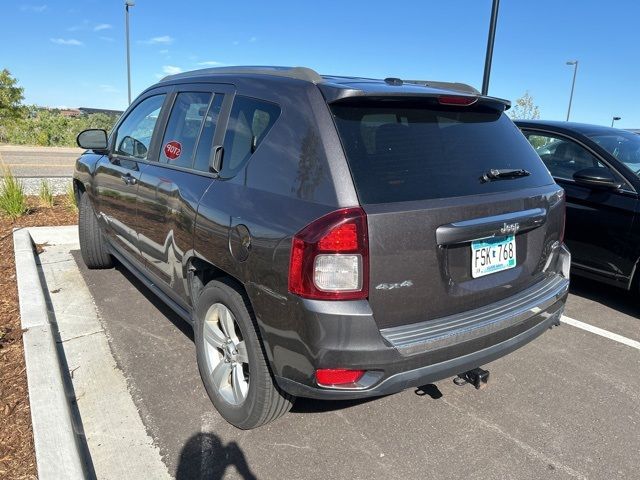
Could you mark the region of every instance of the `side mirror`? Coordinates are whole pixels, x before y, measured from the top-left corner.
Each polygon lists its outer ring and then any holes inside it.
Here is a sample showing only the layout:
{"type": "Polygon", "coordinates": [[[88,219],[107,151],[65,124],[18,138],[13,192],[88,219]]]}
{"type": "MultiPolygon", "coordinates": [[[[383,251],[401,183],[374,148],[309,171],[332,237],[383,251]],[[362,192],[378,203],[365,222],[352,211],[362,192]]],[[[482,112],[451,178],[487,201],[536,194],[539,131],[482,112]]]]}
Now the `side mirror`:
{"type": "Polygon", "coordinates": [[[594,188],[617,189],[622,188],[622,183],[618,181],[608,169],[603,167],[593,167],[587,168],[578,171],[573,174],[573,178],[578,185],[580,185],[594,188]]]}
{"type": "Polygon", "coordinates": [[[78,146],[85,149],[90,150],[104,151],[108,149],[108,136],[106,131],[101,129],[87,129],[78,134],[77,141],[78,146]]]}

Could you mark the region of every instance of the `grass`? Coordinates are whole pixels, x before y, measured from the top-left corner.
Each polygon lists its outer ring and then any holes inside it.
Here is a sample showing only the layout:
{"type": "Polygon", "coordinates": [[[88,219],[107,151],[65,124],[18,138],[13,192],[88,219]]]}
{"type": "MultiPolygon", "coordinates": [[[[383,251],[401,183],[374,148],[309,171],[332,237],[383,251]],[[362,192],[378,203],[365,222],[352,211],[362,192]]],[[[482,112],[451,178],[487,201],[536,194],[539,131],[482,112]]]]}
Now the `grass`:
{"type": "Polygon", "coordinates": [[[39,198],[42,206],[49,207],[54,207],[54,197],[53,193],[52,188],[48,180],[44,179],[41,182],[39,192],[39,198]]]}
{"type": "Polygon", "coordinates": [[[78,210],[77,198],[74,190],[73,183],[69,183],[67,187],[65,196],[66,196],[67,203],[70,209],[75,212],[78,210]]]}
{"type": "Polygon", "coordinates": [[[28,212],[28,208],[23,185],[21,181],[14,176],[8,167],[3,167],[2,180],[0,187],[0,211],[13,220],[15,220],[28,212]]]}

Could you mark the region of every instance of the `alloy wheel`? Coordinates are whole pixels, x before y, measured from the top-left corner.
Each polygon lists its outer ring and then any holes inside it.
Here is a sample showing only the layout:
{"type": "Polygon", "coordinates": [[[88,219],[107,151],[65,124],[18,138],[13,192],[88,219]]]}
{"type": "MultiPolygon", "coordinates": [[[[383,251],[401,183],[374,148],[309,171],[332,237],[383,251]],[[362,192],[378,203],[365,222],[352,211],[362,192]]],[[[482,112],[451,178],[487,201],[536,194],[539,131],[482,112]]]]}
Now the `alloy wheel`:
{"type": "Polygon", "coordinates": [[[207,311],[203,324],[203,335],[207,368],[207,373],[210,377],[213,384],[222,398],[231,405],[241,405],[247,397],[249,386],[249,362],[246,345],[234,316],[232,312],[224,305],[220,303],[214,303],[207,311]]]}

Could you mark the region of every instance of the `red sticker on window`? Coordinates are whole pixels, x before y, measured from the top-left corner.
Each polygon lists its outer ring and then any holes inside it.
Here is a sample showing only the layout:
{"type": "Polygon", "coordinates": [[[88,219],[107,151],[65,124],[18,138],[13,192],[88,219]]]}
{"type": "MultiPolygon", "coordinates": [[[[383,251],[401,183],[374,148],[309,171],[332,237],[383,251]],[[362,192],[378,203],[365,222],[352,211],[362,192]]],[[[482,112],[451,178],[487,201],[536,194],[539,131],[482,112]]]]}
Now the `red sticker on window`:
{"type": "Polygon", "coordinates": [[[164,149],[164,153],[167,158],[171,160],[177,159],[181,154],[181,150],[182,148],[180,143],[176,141],[170,141],[165,145],[164,149]]]}

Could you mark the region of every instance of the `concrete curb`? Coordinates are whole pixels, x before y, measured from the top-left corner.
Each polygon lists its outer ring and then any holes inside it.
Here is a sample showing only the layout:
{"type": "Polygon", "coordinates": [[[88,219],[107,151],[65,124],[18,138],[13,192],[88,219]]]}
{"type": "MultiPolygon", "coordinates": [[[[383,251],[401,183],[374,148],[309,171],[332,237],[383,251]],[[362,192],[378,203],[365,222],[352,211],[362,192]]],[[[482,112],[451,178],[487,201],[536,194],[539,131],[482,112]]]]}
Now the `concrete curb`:
{"type": "Polygon", "coordinates": [[[31,235],[28,229],[15,230],[13,235],[20,310],[28,385],[38,476],[40,480],[57,479],[78,479],[85,478],[84,461],[75,431],[70,407],[64,384],[64,375],[61,369],[53,329],[48,316],[46,303],[36,263],[34,247],[31,235]]]}

